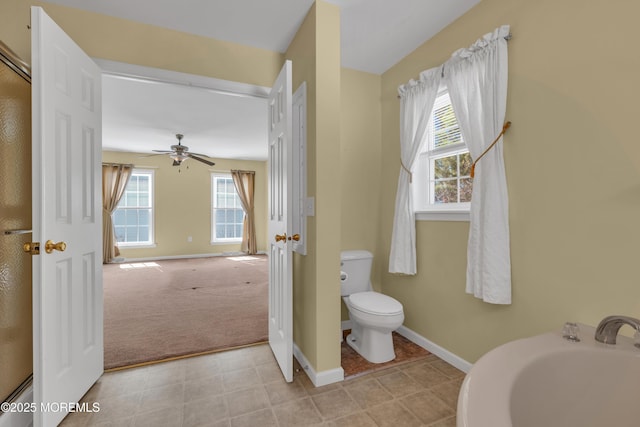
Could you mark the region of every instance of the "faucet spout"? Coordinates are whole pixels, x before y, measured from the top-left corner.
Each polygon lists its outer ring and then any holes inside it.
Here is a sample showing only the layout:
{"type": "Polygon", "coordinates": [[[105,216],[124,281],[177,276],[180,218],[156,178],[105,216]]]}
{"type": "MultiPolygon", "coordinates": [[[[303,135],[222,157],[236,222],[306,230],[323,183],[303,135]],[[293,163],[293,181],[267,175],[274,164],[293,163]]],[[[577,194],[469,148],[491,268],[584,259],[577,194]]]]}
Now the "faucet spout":
{"type": "Polygon", "coordinates": [[[616,340],[619,329],[624,325],[629,325],[637,331],[640,331],[640,320],[635,318],[619,315],[612,315],[604,318],[599,324],[596,329],[595,338],[596,341],[607,344],[616,344],[616,340]]]}

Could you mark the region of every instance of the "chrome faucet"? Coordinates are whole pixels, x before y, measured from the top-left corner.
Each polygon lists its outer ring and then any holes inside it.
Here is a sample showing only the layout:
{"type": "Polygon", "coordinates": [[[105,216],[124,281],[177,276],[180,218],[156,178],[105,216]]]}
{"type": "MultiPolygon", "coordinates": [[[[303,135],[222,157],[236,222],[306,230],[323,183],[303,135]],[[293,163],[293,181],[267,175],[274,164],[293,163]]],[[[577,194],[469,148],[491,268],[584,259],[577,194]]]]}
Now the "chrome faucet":
{"type": "Polygon", "coordinates": [[[602,343],[609,344],[616,344],[616,340],[619,329],[624,325],[629,325],[639,332],[640,332],[640,320],[635,318],[619,315],[612,315],[604,318],[597,327],[595,335],[595,340],[602,343]]]}

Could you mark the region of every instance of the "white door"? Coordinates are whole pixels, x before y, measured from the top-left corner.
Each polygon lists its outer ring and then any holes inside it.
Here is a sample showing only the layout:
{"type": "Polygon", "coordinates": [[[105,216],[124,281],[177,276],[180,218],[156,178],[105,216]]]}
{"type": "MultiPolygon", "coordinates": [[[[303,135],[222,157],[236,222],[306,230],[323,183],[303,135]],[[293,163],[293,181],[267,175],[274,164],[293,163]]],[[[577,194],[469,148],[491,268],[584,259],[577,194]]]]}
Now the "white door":
{"type": "Polygon", "coordinates": [[[45,410],[34,412],[34,426],[56,426],[67,413],[59,403],[77,402],[103,372],[103,334],[101,170],[101,72],[95,64],[39,7],[33,7],[31,12],[32,38],[32,108],[33,240],[40,243],[40,254],[33,257],[34,400],[39,410],[45,404],[45,410]],[[62,242],[56,249],[46,246],[50,239],[52,244],[62,242]]]}
{"type": "Polygon", "coordinates": [[[292,102],[291,61],[287,60],[273,86],[269,96],[269,150],[268,157],[269,219],[268,224],[269,254],[269,343],[286,381],[291,382],[293,378],[293,337],[292,300],[292,262],[291,225],[292,184],[290,178],[292,174],[292,102]]]}

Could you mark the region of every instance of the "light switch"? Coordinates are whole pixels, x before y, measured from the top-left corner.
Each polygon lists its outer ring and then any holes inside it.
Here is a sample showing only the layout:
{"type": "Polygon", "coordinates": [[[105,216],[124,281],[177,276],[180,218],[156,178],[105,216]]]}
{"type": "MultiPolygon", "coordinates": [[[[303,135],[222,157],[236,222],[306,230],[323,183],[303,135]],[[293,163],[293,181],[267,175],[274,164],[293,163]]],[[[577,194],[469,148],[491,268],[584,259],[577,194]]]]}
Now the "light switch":
{"type": "Polygon", "coordinates": [[[305,212],[307,216],[315,216],[315,198],[313,197],[308,197],[306,200],[305,212]]]}

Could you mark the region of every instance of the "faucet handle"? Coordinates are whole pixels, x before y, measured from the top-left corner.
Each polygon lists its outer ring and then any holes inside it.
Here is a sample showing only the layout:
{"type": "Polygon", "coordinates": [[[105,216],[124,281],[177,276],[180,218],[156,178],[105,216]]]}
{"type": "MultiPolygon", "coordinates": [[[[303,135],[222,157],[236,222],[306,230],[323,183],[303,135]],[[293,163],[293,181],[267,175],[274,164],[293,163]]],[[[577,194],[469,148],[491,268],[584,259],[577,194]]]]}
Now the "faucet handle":
{"type": "Polygon", "coordinates": [[[562,334],[563,338],[569,341],[576,342],[580,342],[579,333],[579,327],[577,323],[573,322],[566,322],[563,327],[562,334]]]}

